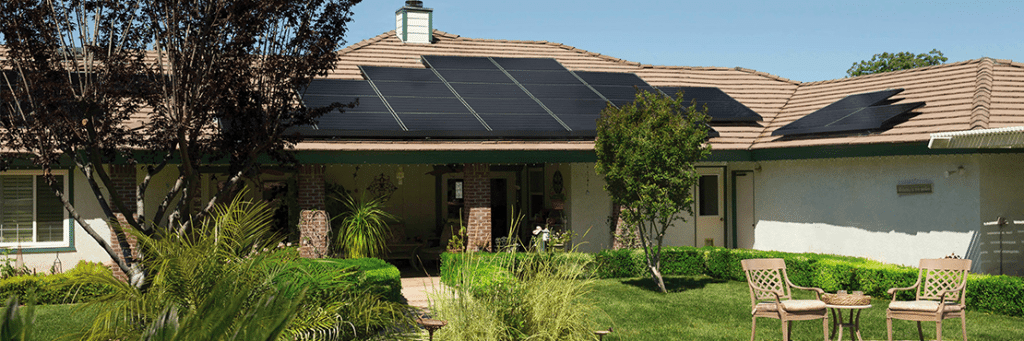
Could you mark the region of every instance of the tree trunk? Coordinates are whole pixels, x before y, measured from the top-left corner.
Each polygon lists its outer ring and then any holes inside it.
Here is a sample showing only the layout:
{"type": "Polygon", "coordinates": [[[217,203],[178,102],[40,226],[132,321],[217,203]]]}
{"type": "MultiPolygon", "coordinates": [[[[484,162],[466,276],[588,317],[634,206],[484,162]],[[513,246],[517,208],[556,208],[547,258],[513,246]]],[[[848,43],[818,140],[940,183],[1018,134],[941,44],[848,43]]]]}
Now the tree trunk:
{"type": "Polygon", "coordinates": [[[667,293],[667,289],[664,283],[662,275],[660,271],[657,266],[648,263],[648,267],[651,273],[652,277],[658,288],[661,293],[667,293]]]}

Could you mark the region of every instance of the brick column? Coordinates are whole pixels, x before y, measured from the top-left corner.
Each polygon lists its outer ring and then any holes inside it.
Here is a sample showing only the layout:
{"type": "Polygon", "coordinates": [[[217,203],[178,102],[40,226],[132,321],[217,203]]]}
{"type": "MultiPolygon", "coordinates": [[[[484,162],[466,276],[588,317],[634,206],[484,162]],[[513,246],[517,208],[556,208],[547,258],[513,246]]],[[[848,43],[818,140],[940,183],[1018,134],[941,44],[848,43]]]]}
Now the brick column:
{"type": "MultiPolygon", "coordinates": [[[[119,198],[130,212],[121,212],[114,206],[112,201],[108,202],[115,215],[120,226],[126,231],[125,235],[132,263],[141,260],[141,255],[136,238],[127,232],[131,227],[127,222],[125,214],[135,214],[137,200],[135,195],[137,183],[136,182],[136,167],[129,165],[112,165],[109,170],[112,188],[108,189],[110,197],[115,196],[119,198]]],[[[124,259],[124,245],[119,243],[113,228],[110,228],[110,239],[112,248],[119,258],[124,259]]],[[[107,266],[112,270],[115,277],[123,281],[127,281],[127,275],[114,263],[107,266]]]]}
{"type": "Polygon", "coordinates": [[[302,258],[325,258],[328,253],[330,225],[328,216],[326,211],[322,210],[303,210],[300,214],[300,221],[299,225],[300,231],[300,242],[299,253],[302,258]]]}
{"type": "Polygon", "coordinates": [[[465,164],[464,169],[464,205],[463,219],[467,228],[467,249],[471,251],[490,250],[491,232],[492,225],[491,218],[491,191],[488,164],[465,164]]]}
{"type": "Polygon", "coordinates": [[[323,258],[327,256],[330,227],[329,218],[325,209],[325,194],[324,165],[307,165],[299,165],[298,184],[298,205],[301,210],[299,223],[300,241],[299,252],[301,257],[308,258],[323,258]]]}

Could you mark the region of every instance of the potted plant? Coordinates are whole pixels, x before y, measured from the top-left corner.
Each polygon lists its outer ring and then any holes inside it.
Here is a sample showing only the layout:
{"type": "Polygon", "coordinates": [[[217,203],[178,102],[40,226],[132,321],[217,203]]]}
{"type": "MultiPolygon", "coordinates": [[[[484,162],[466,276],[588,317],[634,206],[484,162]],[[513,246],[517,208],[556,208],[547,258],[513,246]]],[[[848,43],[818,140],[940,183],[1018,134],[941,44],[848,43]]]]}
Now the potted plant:
{"type": "Polygon", "coordinates": [[[368,199],[364,198],[358,200],[347,194],[342,198],[336,198],[341,200],[345,208],[343,213],[333,218],[342,220],[337,237],[337,242],[343,249],[348,258],[374,257],[382,254],[386,248],[386,242],[391,233],[387,220],[396,220],[395,216],[383,210],[383,201],[379,198],[368,199]]]}
{"type": "Polygon", "coordinates": [[[549,197],[552,205],[552,209],[557,210],[563,210],[564,208],[565,194],[562,193],[552,192],[549,197]]]}

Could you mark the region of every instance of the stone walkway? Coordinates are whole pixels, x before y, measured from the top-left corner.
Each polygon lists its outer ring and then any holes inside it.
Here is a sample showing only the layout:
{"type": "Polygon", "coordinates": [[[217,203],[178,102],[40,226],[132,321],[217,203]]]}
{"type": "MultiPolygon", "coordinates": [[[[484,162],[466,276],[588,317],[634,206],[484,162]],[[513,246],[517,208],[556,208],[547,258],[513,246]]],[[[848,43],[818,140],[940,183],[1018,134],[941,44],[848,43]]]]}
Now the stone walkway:
{"type": "Polygon", "coordinates": [[[402,293],[410,306],[416,307],[426,311],[429,306],[429,295],[436,291],[442,290],[442,285],[438,276],[430,276],[422,275],[422,277],[404,277],[401,279],[402,293]]]}

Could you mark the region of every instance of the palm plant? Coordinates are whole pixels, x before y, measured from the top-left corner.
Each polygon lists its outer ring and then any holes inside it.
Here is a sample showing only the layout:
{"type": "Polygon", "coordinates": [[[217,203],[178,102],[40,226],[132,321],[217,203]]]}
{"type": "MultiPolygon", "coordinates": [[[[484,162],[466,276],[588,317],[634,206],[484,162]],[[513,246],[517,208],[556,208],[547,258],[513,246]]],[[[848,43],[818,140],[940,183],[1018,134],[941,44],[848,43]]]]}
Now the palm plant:
{"type": "Polygon", "coordinates": [[[272,252],[282,238],[270,232],[272,214],[264,202],[243,200],[244,195],[240,194],[229,205],[218,207],[212,217],[202,222],[198,228],[187,234],[169,234],[151,238],[142,234],[136,234],[144,256],[143,261],[152,273],[141,288],[117,280],[107,275],[87,273],[76,274],[75,283],[101,283],[113,288],[113,293],[89,304],[100,305],[102,312],[82,338],[87,340],[132,339],[157,340],[196,340],[275,339],[295,314],[305,289],[276,281],[291,266],[282,259],[288,257],[282,252],[272,252]]]}
{"type": "Polygon", "coordinates": [[[386,241],[390,236],[390,229],[386,219],[396,220],[395,216],[383,210],[384,204],[380,197],[368,199],[364,197],[358,200],[347,194],[332,193],[329,199],[343,202],[346,211],[331,219],[341,221],[336,243],[340,246],[348,258],[374,257],[382,254],[386,248],[386,241]]]}

